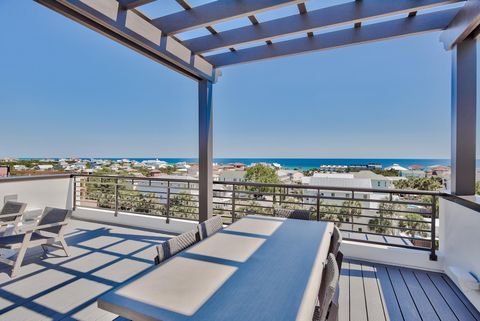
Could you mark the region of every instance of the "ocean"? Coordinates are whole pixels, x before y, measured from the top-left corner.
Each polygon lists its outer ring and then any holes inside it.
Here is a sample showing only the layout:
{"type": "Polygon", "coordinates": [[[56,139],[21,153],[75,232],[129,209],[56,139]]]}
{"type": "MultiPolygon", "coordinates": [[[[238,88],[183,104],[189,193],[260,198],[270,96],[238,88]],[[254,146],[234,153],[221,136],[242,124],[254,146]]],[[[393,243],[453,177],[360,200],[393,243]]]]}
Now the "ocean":
{"type": "MultiPolygon", "coordinates": [[[[283,168],[304,170],[312,168],[317,168],[323,165],[356,165],[381,164],[383,168],[396,164],[405,167],[413,165],[419,165],[425,167],[437,165],[450,166],[450,159],[384,159],[368,158],[370,159],[360,158],[355,159],[353,158],[215,158],[214,162],[219,164],[238,163],[242,163],[248,165],[261,162],[268,163],[279,163],[283,168]]],[[[162,160],[170,164],[181,162],[198,163],[198,158],[160,158],[127,158],[131,160],[139,161],[157,159],[162,160]]],[[[123,158],[100,158],[115,160],[123,158]]],[[[480,160],[477,160],[477,168],[480,167],[480,160]]]]}

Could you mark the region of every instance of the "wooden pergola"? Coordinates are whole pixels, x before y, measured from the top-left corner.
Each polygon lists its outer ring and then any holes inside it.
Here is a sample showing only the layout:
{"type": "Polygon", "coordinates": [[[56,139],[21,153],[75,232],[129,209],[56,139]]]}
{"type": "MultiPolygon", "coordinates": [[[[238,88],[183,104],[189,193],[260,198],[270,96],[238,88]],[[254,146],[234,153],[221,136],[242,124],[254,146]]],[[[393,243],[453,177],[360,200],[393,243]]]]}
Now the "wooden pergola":
{"type": "Polygon", "coordinates": [[[158,17],[148,17],[142,10],[142,6],[158,0],[35,0],[40,3],[198,82],[199,122],[199,207],[200,222],[205,220],[213,213],[213,182],[212,173],[213,155],[212,88],[220,73],[220,68],[244,63],[403,37],[432,32],[442,31],[440,39],[446,50],[452,51],[452,91],[451,144],[452,177],[451,192],[458,195],[475,195],[476,147],[476,98],[477,68],[476,41],[480,34],[480,0],[351,0],[341,4],[308,10],[308,0],[218,0],[194,7],[185,0],[168,0],[178,2],[178,12],[158,17]],[[257,14],[278,9],[287,6],[296,6],[298,13],[262,22],[257,18],[257,14]],[[215,29],[216,24],[247,17],[252,24],[220,32],[215,29]],[[178,34],[205,27],[210,34],[183,41],[179,39],[178,34]]]}

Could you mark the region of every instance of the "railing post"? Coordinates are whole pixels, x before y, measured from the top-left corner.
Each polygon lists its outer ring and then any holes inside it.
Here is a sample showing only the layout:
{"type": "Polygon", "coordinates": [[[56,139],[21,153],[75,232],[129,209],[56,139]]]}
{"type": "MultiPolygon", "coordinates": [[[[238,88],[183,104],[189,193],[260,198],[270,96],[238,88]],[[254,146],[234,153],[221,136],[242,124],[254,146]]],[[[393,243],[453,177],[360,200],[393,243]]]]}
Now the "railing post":
{"type": "Polygon", "coordinates": [[[273,187],[273,194],[272,207],[274,208],[276,201],[276,187],[273,187]]]}
{"type": "Polygon", "coordinates": [[[317,189],[316,206],[316,218],[318,222],[320,219],[320,189],[317,189]]]}
{"type": "Polygon", "coordinates": [[[115,209],[114,216],[117,217],[118,215],[118,202],[119,198],[118,187],[118,179],[115,179],[115,187],[114,191],[115,195],[115,209]]]}
{"type": "MultiPolygon", "coordinates": [[[[167,184],[167,196],[166,213],[166,223],[169,224],[170,222],[170,181],[168,181],[167,184]]],[[[189,186],[189,183],[188,184],[189,186]]]]}
{"type": "Polygon", "coordinates": [[[232,210],[231,214],[232,218],[232,223],[236,222],[235,221],[236,213],[235,214],[236,208],[235,210],[236,189],[236,185],[234,184],[232,184],[232,210]]]}
{"type": "Polygon", "coordinates": [[[75,211],[76,209],[77,193],[77,183],[76,176],[73,176],[73,203],[72,210],[75,211]]]}
{"type": "Polygon", "coordinates": [[[436,248],[436,236],[435,238],[436,230],[436,217],[437,209],[436,211],[437,197],[434,195],[432,195],[432,199],[431,222],[431,247],[430,260],[433,261],[437,261],[436,248]]]}
{"type": "Polygon", "coordinates": [[[352,197],[352,203],[350,205],[351,221],[351,229],[353,233],[354,230],[354,210],[352,209],[353,203],[354,202],[353,199],[355,198],[354,195],[354,190],[352,190],[351,199],[352,197]]]}

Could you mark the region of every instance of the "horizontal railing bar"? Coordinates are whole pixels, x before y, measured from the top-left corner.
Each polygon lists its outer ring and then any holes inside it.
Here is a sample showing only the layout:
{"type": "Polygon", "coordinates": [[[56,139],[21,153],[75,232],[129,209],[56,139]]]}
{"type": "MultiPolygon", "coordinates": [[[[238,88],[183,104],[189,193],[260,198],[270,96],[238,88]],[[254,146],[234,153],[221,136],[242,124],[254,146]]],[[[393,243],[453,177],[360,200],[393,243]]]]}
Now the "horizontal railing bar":
{"type": "MultiPolygon", "coordinates": [[[[239,182],[215,181],[214,184],[219,185],[227,185],[246,186],[263,187],[294,188],[333,191],[350,191],[354,190],[356,192],[372,192],[390,194],[399,194],[428,195],[433,195],[438,196],[443,194],[437,191],[408,190],[392,189],[357,188],[310,185],[284,184],[261,183],[249,182],[239,182]]],[[[73,176],[78,177],[103,178],[117,179],[136,180],[179,182],[189,182],[193,184],[199,184],[198,180],[164,178],[147,177],[149,178],[141,178],[133,176],[122,176],[100,175],[76,174],[72,174],[73,176]]]]}

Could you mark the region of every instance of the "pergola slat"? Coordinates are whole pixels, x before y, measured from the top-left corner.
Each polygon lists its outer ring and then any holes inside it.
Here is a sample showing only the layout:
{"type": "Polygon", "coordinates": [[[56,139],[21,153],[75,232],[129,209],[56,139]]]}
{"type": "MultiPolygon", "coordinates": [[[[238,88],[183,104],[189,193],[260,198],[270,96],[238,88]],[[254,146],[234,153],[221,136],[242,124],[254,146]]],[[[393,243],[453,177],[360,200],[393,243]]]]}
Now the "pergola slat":
{"type": "Polygon", "coordinates": [[[455,44],[462,41],[480,25],[480,0],[468,0],[463,8],[459,12],[450,25],[448,29],[442,33],[440,39],[444,44],[445,49],[448,50],[452,49],[455,44]]]}
{"type": "Polygon", "coordinates": [[[142,5],[150,3],[155,1],[157,0],[118,0],[118,1],[123,9],[133,9],[142,5]]]}
{"type": "Polygon", "coordinates": [[[153,24],[158,27],[167,34],[174,34],[206,26],[241,17],[246,16],[292,4],[297,4],[306,0],[245,0],[241,1],[235,0],[220,0],[213,2],[198,6],[191,9],[175,13],[151,20],[153,24]]]}
{"type": "Polygon", "coordinates": [[[434,31],[439,31],[445,29],[457,13],[458,9],[447,10],[410,17],[379,23],[369,25],[365,25],[360,28],[352,28],[318,35],[280,42],[267,46],[266,45],[239,50],[235,52],[218,54],[206,57],[205,59],[217,67],[220,67],[291,55],[292,55],[365,43],[434,31]]]}
{"type": "Polygon", "coordinates": [[[191,55],[189,49],[171,37],[164,36],[162,31],[154,26],[140,13],[134,10],[122,10],[118,2],[114,0],[105,0],[101,2],[94,0],[35,0],[38,2],[88,27],[145,55],[189,77],[199,80],[205,80],[214,81],[214,67],[196,55],[191,55]],[[201,65],[201,69],[195,67],[201,65]]]}
{"type": "Polygon", "coordinates": [[[396,15],[461,1],[463,0],[410,0],[396,1],[374,0],[361,0],[320,9],[261,23],[257,25],[247,26],[221,32],[216,35],[209,35],[191,39],[184,42],[185,45],[195,53],[203,53],[225,48],[232,46],[264,41],[299,33],[306,33],[324,28],[332,27],[349,24],[355,24],[366,20],[378,18],[389,15],[396,15]]]}

